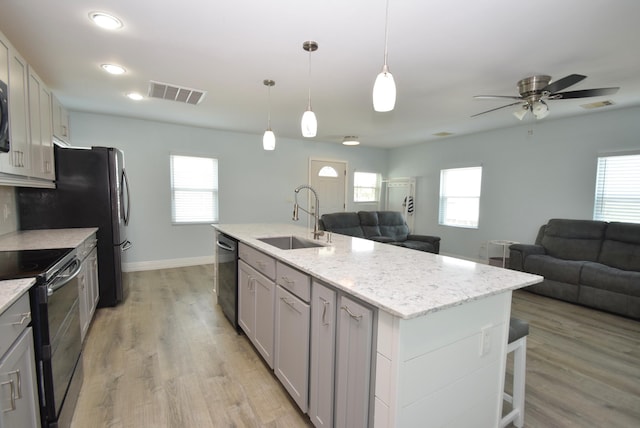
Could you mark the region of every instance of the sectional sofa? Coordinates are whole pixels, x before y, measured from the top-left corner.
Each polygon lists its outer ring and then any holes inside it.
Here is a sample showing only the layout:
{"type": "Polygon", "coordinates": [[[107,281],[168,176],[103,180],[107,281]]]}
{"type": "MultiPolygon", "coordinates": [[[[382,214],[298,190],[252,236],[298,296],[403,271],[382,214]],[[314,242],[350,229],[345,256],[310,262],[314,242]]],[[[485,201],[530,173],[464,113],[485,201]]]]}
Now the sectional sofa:
{"type": "Polygon", "coordinates": [[[510,246],[509,268],[541,275],[545,278],[543,282],[526,288],[532,292],[640,320],[640,224],[630,223],[564,219],[552,219],[540,228],[534,244],[514,244],[510,246]]]}

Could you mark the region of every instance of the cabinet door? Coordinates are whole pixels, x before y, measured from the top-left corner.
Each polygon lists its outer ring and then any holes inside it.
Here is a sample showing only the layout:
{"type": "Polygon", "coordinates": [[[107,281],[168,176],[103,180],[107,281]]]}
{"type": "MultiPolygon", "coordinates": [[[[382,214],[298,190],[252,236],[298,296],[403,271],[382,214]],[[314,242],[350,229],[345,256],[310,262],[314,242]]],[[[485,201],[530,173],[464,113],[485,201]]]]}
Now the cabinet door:
{"type": "Polygon", "coordinates": [[[36,388],[35,368],[34,363],[35,359],[32,336],[32,330],[29,326],[22,334],[0,362],[0,405],[3,409],[0,413],[0,428],[35,428],[40,427],[39,406],[36,388]]]}
{"type": "Polygon", "coordinates": [[[31,176],[41,178],[54,179],[53,160],[52,126],[51,107],[51,95],[49,90],[32,68],[28,67],[28,76],[29,110],[30,137],[31,155],[31,176]]]}
{"type": "Polygon", "coordinates": [[[278,285],[276,290],[275,365],[274,371],[277,377],[302,411],[306,413],[308,401],[309,347],[310,306],[283,288],[278,285]]]}
{"type": "Polygon", "coordinates": [[[271,369],[274,367],[274,323],[275,301],[275,283],[261,275],[256,275],[255,284],[255,296],[256,300],[255,309],[255,329],[254,344],[271,369]]]}
{"type": "Polygon", "coordinates": [[[66,143],[70,144],[69,119],[68,111],[65,109],[55,96],[52,96],[52,109],[53,131],[53,135],[60,140],[66,143]]]}
{"type": "Polygon", "coordinates": [[[255,277],[251,274],[252,269],[243,261],[239,259],[238,268],[238,323],[246,335],[250,338],[254,337],[255,321],[255,277]]]}
{"type": "Polygon", "coordinates": [[[336,374],[335,427],[368,427],[370,393],[371,362],[372,356],[372,339],[373,311],[345,296],[339,296],[339,305],[337,349],[336,374]]]}
{"type": "MultiPolygon", "coordinates": [[[[98,303],[99,299],[99,287],[98,264],[97,249],[95,246],[88,257],[89,265],[89,274],[88,274],[90,286],[90,295],[92,300],[90,303],[90,314],[92,318],[98,303]]],[[[95,236],[93,239],[95,240],[95,236]]]]}
{"type": "Polygon", "coordinates": [[[84,341],[91,319],[89,314],[90,300],[89,293],[90,293],[87,279],[88,263],[86,258],[81,265],[81,269],[77,277],[78,281],[79,301],[80,322],[81,332],[81,340],[84,341]]]}
{"type": "Polygon", "coordinates": [[[311,339],[309,416],[315,427],[333,427],[334,373],[336,317],[335,305],[336,301],[336,293],[331,289],[315,281],[312,285],[311,322],[311,339]]]}
{"type": "Polygon", "coordinates": [[[9,43],[4,40],[4,44],[9,47],[8,52],[8,92],[9,114],[10,138],[10,152],[0,154],[0,172],[10,173],[24,176],[29,169],[29,160],[30,152],[29,147],[28,94],[27,63],[9,43]]]}

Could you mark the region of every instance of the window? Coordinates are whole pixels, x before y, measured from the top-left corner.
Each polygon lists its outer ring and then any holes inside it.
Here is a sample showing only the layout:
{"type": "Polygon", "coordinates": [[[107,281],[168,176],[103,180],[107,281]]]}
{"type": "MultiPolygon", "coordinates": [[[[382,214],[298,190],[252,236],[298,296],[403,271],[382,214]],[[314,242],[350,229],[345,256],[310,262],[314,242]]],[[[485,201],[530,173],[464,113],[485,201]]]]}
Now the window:
{"type": "Polygon", "coordinates": [[[377,202],[379,198],[379,191],[380,183],[379,174],[375,173],[359,172],[354,172],[354,202],[377,202]]]}
{"type": "Polygon", "coordinates": [[[441,170],[440,185],[440,193],[439,224],[444,225],[471,228],[478,228],[480,196],[481,188],[482,167],[469,167],[467,168],[461,168],[441,170]]]}
{"type": "Polygon", "coordinates": [[[216,158],[170,155],[171,178],[172,222],[177,224],[210,223],[218,221],[218,162],[216,158]]]}
{"type": "Polygon", "coordinates": [[[640,154],[634,155],[621,155],[602,157],[598,158],[593,220],[598,220],[640,223],[640,154]]]}

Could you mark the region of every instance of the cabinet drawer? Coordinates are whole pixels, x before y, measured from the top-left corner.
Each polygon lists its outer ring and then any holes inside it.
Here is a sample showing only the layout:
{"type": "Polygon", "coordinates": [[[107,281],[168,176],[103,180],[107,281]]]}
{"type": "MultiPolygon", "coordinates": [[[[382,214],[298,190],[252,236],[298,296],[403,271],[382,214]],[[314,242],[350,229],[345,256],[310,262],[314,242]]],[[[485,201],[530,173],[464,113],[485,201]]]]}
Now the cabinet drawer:
{"type": "Polygon", "coordinates": [[[276,275],[276,264],[275,259],[245,244],[241,243],[239,245],[239,257],[251,266],[269,278],[274,279],[276,275]]]}
{"type": "Polygon", "coordinates": [[[81,260],[88,256],[92,250],[97,244],[96,234],[93,234],[82,243],[78,248],[78,256],[81,260]]]}
{"type": "Polygon", "coordinates": [[[310,302],[310,277],[303,273],[279,261],[276,268],[277,276],[276,282],[284,288],[288,290],[301,299],[306,302],[310,302]]]}
{"type": "Polygon", "coordinates": [[[29,299],[29,295],[28,292],[24,294],[5,311],[0,316],[0,357],[6,352],[16,339],[27,327],[31,321],[31,315],[29,299]]]}

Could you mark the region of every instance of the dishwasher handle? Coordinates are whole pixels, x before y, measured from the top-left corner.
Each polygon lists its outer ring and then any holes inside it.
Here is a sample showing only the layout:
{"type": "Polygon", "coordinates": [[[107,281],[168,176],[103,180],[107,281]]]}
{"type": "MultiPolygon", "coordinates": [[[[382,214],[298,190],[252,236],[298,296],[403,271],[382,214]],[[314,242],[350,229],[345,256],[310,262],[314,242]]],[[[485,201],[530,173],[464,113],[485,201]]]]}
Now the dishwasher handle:
{"type": "Polygon", "coordinates": [[[222,249],[227,251],[234,252],[235,250],[235,248],[234,248],[228,244],[224,243],[219,240],[216,241],[218,247],[222,248],[222,249]]]}

